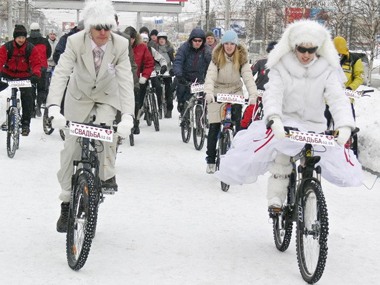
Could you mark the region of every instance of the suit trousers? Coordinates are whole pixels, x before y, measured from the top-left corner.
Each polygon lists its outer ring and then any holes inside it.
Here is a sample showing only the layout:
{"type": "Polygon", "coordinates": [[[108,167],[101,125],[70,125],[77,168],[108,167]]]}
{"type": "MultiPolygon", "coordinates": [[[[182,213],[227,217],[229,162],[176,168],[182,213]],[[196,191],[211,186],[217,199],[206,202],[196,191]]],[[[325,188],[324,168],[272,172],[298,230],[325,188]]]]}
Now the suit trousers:
{"type": "MultiPolygon", "coordinates": [[[[61,193],[58,198],[64,202],[70,202],[71,190],[71,178],[73,174],[73,160],[80,160],[81,156],[81,148],[79,144],[79,137],[75,136],[69,135],[67,130],[64,147],[60,154],[60,169],[57,174],[58,180],[61,186],[61,193]]],[[[99,161],[99,175],[101,180],[104,181],[114,176],[115,176],[116,146],[117,140],[117,136],[115,135],[112,143],[102,141],[104,148],[102,152],[98,153],[99,161]]],[[[95,104],[92,110],[85,121],[88,123],[92,115],[96,116],[95,124],[104,123],[109,126],[113,125],[117,111],[114,107],[106,104],[95,104]]]]}

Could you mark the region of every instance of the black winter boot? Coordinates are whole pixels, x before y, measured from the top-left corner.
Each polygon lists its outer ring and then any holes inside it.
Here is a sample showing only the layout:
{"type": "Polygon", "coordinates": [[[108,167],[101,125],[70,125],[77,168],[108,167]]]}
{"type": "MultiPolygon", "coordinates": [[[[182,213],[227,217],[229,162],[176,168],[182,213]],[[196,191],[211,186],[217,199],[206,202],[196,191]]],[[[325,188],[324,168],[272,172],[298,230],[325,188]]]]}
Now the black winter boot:
{"type": "Polygon", "coordinates": [[[61,213],[58,221],[57,222],[57,232],[64,233],[68,232],[67,231],[68,222],[69,208],[70,203],[66,202],[67,203],[63,202],[61,204],[61,213]]]}
{"type": "Polygon", "coordinates": [[[137,134],[136,135],[140,134],[139,124],[139,120],[135,120],[134,118],[134,121],[133,134],[137,134]]]}

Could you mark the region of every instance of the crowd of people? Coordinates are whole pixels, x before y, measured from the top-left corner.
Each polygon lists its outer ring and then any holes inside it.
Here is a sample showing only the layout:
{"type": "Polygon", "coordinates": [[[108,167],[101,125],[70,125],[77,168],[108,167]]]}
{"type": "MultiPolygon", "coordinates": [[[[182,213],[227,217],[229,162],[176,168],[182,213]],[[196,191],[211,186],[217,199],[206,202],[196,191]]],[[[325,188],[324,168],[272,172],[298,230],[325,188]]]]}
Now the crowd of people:
{"type": "MultiPolygon", "coordinates": [[[[268,57],[251,65],[247,50],[233,30],[225,31],[219,40],[212,32],[194,28],[185,42],[176,51],[166,32],[129,26],[124,30],[119,29],[118,18],[111,1],[92,1],[86,2],[83,12],[83,20],[69,32],[58,40],[56,32],[51,29],[44,38],[38,23],[31,23],[29,38],[25,26],[16,24],[13,35],[14,39],[0,48],[1,77],[13,79],[30,79],[35,87],[23,89],[21,93],[22,109],[22,135],[28,136],[30,132],[30,121],[33,115],[41,116],[41,108],[47,107],[52,118],[52,126],[57,129],[64,128],[66,121],[88,122],[91,115],[96,114],[96,122],[110,124],[118,117],[118,135],[125,138],[131,133],[139,135],[141,111],[149,80],[157,91],[160,119],[172,119],[175,104],[174,91],[176,96],[178,116],[183,116],[185,102],[191,98],[190,85],[195,82],[203,84],[209,124],[206,155],[206,172],[217,176],[222,181],[229,184],[253,183],[261,175],[269,171],[271,175],[268,182],[268,208],[281,208],[285,199],[287,182],[291,169],[289,158],[299,147],[285,139],[284,124],[310,131],[321,132],[325,130],[329,120],[334,120],[334,128],[338,130],[337,147],[328,150],[323,157],[324,165],[330,165],[324,172],[326,179],[340,186],[355,186],[361,183],[361,169],[359,161],[344,147],[356,125],[349,100],[345,95],[344,88],[355,90],[362,83],[363,71],[360,60],[350,55],[344,38],[338,37],[333,40],[328,30],[319,23],[308,20],[301,20],[289,25],[280,39],[272,39],[267,48],[268,57]],[[259,121],[252,120],[252,111],[249,116],[251,120],[241,128],[243,108],[238,104],[233,104],[232,117],[236,132],[232,147],[221,160],[220,169],[216,172],[216,144],[221,121],[221,104],[215,101],[216,93],[243,94],[243,85],[248,92],[249,108],[257,103],[258,95],[257,89],[265,90],[262,100],[264,108],[264,118],[259,121]],[[168,74],[163,79],[164,86],[151,73],[168,74]],[[273,136],[257,151],[264,138],[268,138],[268,129],[273,136]],[[164,98],[167,106],[164,114],[161,106],[164,98]],[[269,130],[266,125],[269,121],[273,122],[269,130]]],[[[61,153],[61,165],[57,175],[61,186],[61,214],[57,223],[57,232],[66,232],[71,189],[72,162],[80,157],[80,147],[75,137],[66,134],[65,146],[61,153]]],[[[100,155],[100,176],[103,186],[118,191],[115,174],[116,140],[112,143],[105,143],[104,151],[100,155]]]]}

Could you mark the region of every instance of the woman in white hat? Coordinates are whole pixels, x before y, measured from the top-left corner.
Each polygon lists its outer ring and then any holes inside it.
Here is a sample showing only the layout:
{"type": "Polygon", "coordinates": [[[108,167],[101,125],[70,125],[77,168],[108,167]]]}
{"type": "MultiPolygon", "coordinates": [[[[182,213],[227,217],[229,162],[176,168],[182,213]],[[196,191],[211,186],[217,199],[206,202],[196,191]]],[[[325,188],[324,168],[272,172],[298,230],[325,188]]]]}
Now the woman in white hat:
{"type": "Polygon", "coordinates": [[[326,120],[324,116],[325,104],[329,104],[339,135],[337,139],[338,147],[328,147],[324,152],[318,153],[321,157],[322,176],[327,180],[339,186],[349,187],[361,185],[362,177],[361,165],[351,151],[344,146],[355,126],[351,113],[349,100],[345,95],[343,86],[344,78],[339,65],[339,59],[331,39],[329,31],[323,26],[316,22],[308,20],[301,20],[288,26],[279,42],[268,56],[267,68],[271,70],[263,98],[264,112],[265,116],[264,120],[252,123],[248,130],[239,132],[233,143],[233,147],[221,161],[220,171],[216,175],[224,182],[230,184],[239,184],[255,182],[258,176],[268,171],[272,174],[268,181],[268,208],[281,208],[286,198],[288,179],[291,169],[289,157],[299,152],[304,145],[285,140],[284,125],[296,127],[301,131],[323,132],[326,127],[326,120]],[[271,128],[267,132],[266,123],[273,121],[271,128]]]}

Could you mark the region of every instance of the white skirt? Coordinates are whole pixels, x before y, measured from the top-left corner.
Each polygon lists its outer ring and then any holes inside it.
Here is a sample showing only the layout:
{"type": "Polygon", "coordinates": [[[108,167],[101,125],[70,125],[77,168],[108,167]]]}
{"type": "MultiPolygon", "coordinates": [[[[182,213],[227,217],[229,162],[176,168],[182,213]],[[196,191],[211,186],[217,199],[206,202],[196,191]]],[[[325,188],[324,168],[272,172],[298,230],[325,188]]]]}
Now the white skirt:
{"type": "MultiPolygon", "coordinates": [[[[239,131],[233,139],[231,147],[226,154],[221,157],[221,161],[219,169],[215,174],[218,179],[230,185],[250,184],[256,181],[258,176],[266,173],[272,165],[277,154],[279,152],[289,156],[294,156],[300,152],[305,145],[302,143],[294,142],[287,139],[276,139],[271,131],[266,129],[265,121],[255,121],[250,125],[248,129],[239,131]]],[[[328,181],[338,186],[345,187],[352,187],[362,185],[363,177],[362,167],[352,151],[336,144],[336,147],[326,147],[318,145],[313,145],[315,156],[320,156],[322,160],[316,165],[320,165],[322,169],[322,177],[328,181]]],[[[287,122],[287,126],[298,127],[302,132],[302,127],[287,122]]]]}

